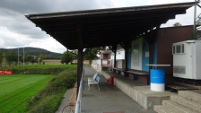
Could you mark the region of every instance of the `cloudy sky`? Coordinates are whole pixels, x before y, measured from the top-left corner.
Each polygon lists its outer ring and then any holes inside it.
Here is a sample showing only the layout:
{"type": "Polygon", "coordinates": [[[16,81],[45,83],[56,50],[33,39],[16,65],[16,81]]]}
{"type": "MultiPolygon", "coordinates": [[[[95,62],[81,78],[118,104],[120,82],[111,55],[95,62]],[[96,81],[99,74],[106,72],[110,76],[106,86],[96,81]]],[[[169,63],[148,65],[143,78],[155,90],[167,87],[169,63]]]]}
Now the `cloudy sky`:
{"type": "MultiPolygon", "coordinates": [[[[144,5],[149,5],[162,4],[171,3],[192,2],[196,0],[167,0],[169,1],[163,0],[0,0],[0,48],[6,48],[29,47],[37,47],[46,49],[53,52],[62,53],[67,49],[53,38],[48,35],[43,31],[39,30],[41,29],[37,27],[33,23],[26,18],[25,19],[25,15],[29,14],[42,13],[54,12],[67,11],[84,10],[97,9],[107,8],[120,7],[139,6],[144,5]]],[[[193,8],[191,8],[187,10],[187,14],[183,15],[176,16],[176,19],[168,21],[168,23],[162,25],[162,27],[166,27],[171,26],[176,22],[180,22],[183,25],[188,25],[193,24],[193,8]]]]}

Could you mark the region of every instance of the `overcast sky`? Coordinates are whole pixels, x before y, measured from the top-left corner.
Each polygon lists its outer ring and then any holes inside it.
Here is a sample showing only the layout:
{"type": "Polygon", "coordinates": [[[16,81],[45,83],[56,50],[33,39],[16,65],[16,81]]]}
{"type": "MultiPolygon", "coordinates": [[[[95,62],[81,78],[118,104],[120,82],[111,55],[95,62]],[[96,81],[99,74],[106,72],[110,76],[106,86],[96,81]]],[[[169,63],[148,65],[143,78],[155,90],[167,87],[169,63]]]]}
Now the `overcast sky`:
{"type": "MultiPolygon", "coordinates": [[[[6,48],[29,47],[37,47],[46,49],[53,52],[62,53],[67,49],[53,38],[48,35],[43,31],[40,30],[40,28],[36,27],[35,24],[30,21],[26,18],[25,19],[25,15],[29,14],[42,13],[54,12],[67,11],[84,10],[95,9],[109,8],[118,7],[139,6],[144,5],[149,5],[162,4],[171,3],[192,2],[196,0],[140,0],[0,0],[0,48],[6,48]]],[[[165,27],[172,26],[175,22],[179,22],[183,25],[188,25],[193,24],[193,8],[191,8],[187,10],[187,14],[176,16],[176,20],[167,21],[169,22],[163,25],[161,27],[165,27]]]]}

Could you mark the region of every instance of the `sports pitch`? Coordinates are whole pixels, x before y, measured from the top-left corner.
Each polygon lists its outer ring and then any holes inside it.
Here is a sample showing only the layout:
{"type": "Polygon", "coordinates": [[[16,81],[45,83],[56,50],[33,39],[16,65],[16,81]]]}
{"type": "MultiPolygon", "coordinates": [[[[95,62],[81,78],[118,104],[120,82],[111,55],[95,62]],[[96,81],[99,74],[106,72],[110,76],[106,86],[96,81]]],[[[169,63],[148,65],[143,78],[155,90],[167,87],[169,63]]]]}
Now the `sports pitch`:
{"type": "Polygon", "coordinates": [[[54,77],[51,75],[0,75],[0,113],[23,113],[25,112],[27,99],[31,98],[44,88],[48,80],[52,77],[54,77]]]}

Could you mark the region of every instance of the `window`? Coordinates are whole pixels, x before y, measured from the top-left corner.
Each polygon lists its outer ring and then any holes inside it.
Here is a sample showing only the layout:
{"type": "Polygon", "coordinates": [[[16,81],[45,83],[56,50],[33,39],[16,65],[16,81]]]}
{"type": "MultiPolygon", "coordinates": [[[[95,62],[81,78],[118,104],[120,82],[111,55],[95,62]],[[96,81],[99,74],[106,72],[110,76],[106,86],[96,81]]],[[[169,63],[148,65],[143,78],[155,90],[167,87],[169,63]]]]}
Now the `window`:
{"type": "Polygon", "coordinates": [[[134,49],[134,65],[138,66],[139,64],[139,50],[138,49],[134,49]]]}
{"type": "Polygon", "coordinates": [[[184,44],[182,44],[182,52],[183,54],[185,50],[184,49],[184,44]]]}
{"type": "Polygon", "coordinates": [[[176,45],[176,53],[181,53],[181,46],[180,45],[176,45]]]}
{"type": "Polygon", "coordinates": [[[173,45],[173,49],[172,47],[173,51],[172,49],[173,53],[174,54],[184,54],[185,52],[185,47],[184,46],[186,45],[182,44],[177,44],[179,45],[173,45]]]}

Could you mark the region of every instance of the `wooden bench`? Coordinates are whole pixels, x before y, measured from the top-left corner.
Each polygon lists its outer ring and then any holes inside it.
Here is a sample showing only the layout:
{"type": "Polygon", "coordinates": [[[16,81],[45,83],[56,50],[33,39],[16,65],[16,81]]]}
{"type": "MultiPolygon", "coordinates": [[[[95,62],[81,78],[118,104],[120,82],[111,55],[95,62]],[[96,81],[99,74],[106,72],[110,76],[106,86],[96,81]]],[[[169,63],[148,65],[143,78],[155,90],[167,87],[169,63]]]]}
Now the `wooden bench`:
{"type": "Polygon", "coordinates": [[[116,71],[119,75],[123,70],[120,68],[113,68],[113,72],[116,73],[116,71]]]}
{"type": "Polygon", "coordinates": [[[70,113],[74,113],[74,107],[76,103],[77,97],[77,86],[76,83],[73,89],[71,97],[68,104],[68,112],[70,113]]]}
{"type": "Polygon", "coordinates": [[[147,80],[147,86],[148,84],[149,86],[150,82],[149,72],[138,70],[128,70],[130,71],[125,71],[129,74],[133,74],[133,80],[137,80],[137,77],[140,76],[145,76],[147,80]]]}
{"type": "Polygon", "coordinates": [[[128,77],[128,76],[127,72],[123,69],[119,68],[113,68],[113,73],[116,73],[117,71],[117,74],[121,74],[122,71],[124,73],[124,77],[128,77]]]}
{"type": "Polygon", "coordinates": [[[122,68],[113,68],[113,72],[116,73],[117,71],[117,74],[121,74],[121,72],[123,72],[125,77],[128,77],[127,72],[126,74],[126,70],[125,72],[122,68]]]}
{"type": "Polygon", "coordinates": [[[100,92],[100,87],[99,86],[100,78],[98,74],[95,79],[96,80],[91,81],[93,80],[89,81],[88,82],[88,88],[89,86],[88,90],[90,90],[90,85],[97,85],[97,86],[99,89],[100,92]]]}

